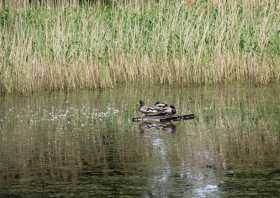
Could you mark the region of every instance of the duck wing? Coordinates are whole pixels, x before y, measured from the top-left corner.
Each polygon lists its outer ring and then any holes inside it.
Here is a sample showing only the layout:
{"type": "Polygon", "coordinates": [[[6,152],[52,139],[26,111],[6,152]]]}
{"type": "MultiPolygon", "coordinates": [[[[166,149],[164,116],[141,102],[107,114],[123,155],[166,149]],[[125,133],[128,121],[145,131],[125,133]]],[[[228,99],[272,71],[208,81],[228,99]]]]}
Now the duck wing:
{"type": "Polygon", "coordinates": [[[160,102],[161,101],[157,101],[154,105],[156,107],[163,108],[168,107],[168,104],[160,102]]]}
{"type": "Polygon", "coordinates": [[[158,115],[165,115],[169,113],[163,108],[161,108],[153,106],[154,107],[147,106],[143,106],[139,108],[139,111],[144,114],[147,115],[153,116],[158,115]]]}

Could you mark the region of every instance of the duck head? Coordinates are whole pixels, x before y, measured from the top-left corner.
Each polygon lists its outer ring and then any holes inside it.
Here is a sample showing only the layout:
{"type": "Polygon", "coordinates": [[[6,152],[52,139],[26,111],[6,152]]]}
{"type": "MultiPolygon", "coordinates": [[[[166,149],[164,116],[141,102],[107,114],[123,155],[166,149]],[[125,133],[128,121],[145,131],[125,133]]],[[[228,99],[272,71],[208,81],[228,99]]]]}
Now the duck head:
{"type": "Polygon", "coordinates": [[[143,100],[139,100],[139,103],[140,107],[144,106],[144,101],[143,100]]]}
{"type": "Polygon", "coordinates": [[[174,105],[170,105],[171,111],[172,109],[172,114],[176,114],[176,109],[174,105]]]}

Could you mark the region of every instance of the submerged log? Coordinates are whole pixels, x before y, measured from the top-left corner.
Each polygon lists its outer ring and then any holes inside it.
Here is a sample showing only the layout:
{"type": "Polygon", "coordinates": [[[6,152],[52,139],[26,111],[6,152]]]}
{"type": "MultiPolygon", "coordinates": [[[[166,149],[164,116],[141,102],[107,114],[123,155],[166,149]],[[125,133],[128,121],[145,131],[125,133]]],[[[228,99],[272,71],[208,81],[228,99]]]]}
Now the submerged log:
{"type": "Polygon", "coordinates": [[[136,117],[132,118],[132,121],[135,122],[147,121],[150,122],[164,122],[173,121],[188,120],[193,119],[195,118],[194,114],[189,114],[185,115],[175,115],[171,116],[173,115],[157,116],[150,116],[136,117]]]}

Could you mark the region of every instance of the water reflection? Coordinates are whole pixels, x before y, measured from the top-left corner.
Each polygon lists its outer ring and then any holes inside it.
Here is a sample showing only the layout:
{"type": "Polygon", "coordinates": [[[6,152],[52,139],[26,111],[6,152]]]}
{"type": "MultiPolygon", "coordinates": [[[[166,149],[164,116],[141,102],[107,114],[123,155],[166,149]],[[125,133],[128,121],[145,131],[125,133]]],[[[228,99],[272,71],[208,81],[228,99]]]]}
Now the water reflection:
{"type": "Polygon", "coordinates": [[[83,92],[69,94],[59,93],[27,97],[16,97],[8,96],[0,99],[0,197],[37,197],[43,194],[47,197],[84,197],[88,196],[97,197],[201,197],[250,196],[254,193],[267,197],[279,194],[280,184],[279,174],[280,154],[279,114],[280,110],[278,87],[264,88],[232,88],[228,87],[216,89],[155,88],[151,89],[114,89],[105,91],[83,92]],[[136,113],[136,105],[139,98],[144,98],[148,103],[158,100],[162,100],[176,105],[180,114],[194,113],[199,116],[194,120],[171,123],[132,123],[131,119],[136,113]]]}
{"type": "Polygon", "coordinates": [[[156,122],[158,123],[152,122],[141,122],[137,125],[139,125],[139,128],[141,133],[148,132],[152,130],[157,130],[169,133],[175,133],[176,131],[176,125],[172,122],[156,122]]]}

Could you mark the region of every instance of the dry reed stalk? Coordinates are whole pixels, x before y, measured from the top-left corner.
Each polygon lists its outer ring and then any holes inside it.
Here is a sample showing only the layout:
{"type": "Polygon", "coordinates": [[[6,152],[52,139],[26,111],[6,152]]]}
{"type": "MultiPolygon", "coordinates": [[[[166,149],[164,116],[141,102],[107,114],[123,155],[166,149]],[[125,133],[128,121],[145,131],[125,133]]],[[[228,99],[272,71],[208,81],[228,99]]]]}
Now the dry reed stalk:
{"type": "Polygon", "coordinates": [[[76,9],[59,7],[55,9],[48,9],[41,7],[12,10],[2,13],[0,34],[2,39],[0,41],[0,79],[2,86],[9,92],[17,91],[28,92],[41,89],[63,89],[109,87],[124,83],[139,82],[150,84],[173,84],[184,85],[192,83],[206,84],[232,82],[236,80],[253,82],[263,84],[279,79],[279,46],[280,38],[277,32],[280,24],[279,15],[269,3],[258,2],[252,6],[243,2],[240,6],[235,2],[213,1],[221,10],[207,4],[197,3],[191,7],[185,7],[181,3],[173,4],[164,3],[146,5],[126,4],[125,8],[118,6],[105,9],[101,6],[86,8],[82,7],[76,9]],[[241,8],[246,10],[241,12],[241,8]],[[248,9],[253,9],[250,13],[248,9]]]}

